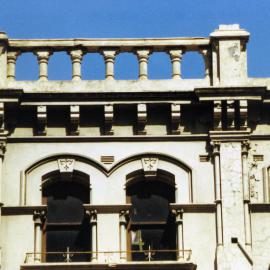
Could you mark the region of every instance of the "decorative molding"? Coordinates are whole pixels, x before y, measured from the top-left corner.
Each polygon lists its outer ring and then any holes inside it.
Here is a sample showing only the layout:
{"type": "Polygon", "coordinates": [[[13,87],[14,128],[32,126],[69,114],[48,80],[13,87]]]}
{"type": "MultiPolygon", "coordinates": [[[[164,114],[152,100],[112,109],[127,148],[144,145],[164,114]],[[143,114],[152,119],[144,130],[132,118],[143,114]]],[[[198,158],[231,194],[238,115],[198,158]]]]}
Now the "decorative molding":
{"type": "Polygon", "coordinates": [[[171,104],[171,134],[175,135],[180,134],[181,130],[180,132],[181,113],[181,105],[179,104],[171,104]]]}
{"type": "Polygon", "coordinates": [[[156,157],[146,157],[141,159],[144,173],[145,178],[146,177],[156,177],[157,175],[158,165],[159,159],[156,157]]]}
{"type": "Polygon", "coordinates": [[[216,100],[214,101],[213,118],[213,125],[214,130],[222,130],[222,104],[221,100],[216,100]]]}
{"type": "Polygon", "coordinates": [[[104,108],[104,130],[106,135],[113,135],[114,133],[113,129],[112,131],[112,126],[114,118],[114,109],[113,105],[105,105],[104,108]]]}
{"type": "MultiPolygon", "coordinates": [[[[7,137],[8,143],[29,142],[27,143],[46,142],[52,142],[50,143],[59,142],[105,142],[103,141],[112,142],[120,142],[143,141],[158,141],[156,142],[165,141],[191,141],[189,140],[198,141],[204,141],[209,138],[209,134],[181,134],[179,135],[168,135],[158,136],[154,135],[140,136],[139,135],[135,136],[129,136],[123,137],[125,136],[48,136],[38,136],[32,137],[34,136],[24,137],[7,137]]],[[[239,140],[243,140],[242,136],[239,140]]],[[[232,136],[228,138],[233,138],[232,136]]],[[[269,137],[270,139],[270,134],[269,137]]]]}
{"type": "Polygon", "coordinates": [[[46,135],[47,133],[47,106],[45,106],[41,105],[43,106],[37,106],[37,134],[40,135],[46,135]]]}
{"type": "Polygon", "coordinates": [[[147,132],[145,127],[147,122],[147,105],[145,104],[138,104],[137,107],[137,134],[140,135],[146,135],[147,132]]]}
{"type": "Polygon", "coordinates": [[[70,108],[70,134],[73,135],[79,135],[79,131],[80,117],[80,106],[78,105],[71,105],[70,108]]]}

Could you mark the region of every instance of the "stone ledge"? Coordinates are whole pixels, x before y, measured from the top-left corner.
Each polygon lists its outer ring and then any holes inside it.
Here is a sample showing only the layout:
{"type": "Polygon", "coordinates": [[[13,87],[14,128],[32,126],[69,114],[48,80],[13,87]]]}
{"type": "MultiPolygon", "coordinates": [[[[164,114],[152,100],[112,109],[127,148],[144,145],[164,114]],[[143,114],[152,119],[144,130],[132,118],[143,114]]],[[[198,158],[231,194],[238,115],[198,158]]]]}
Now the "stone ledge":
{"type": "Polygon", "coordinates": [[[270,213],[270,203],[251,203],[253,204],[249,204],[249,208],[252,213],[268,212],[270,213]]]}
{"type": "Polygon", "coordinates": [[[186,262],[164,261],[152,261],[150,262],[137,262],[115,263],[111,264],[105,263],[48,263],[24,264],[19,268],[22,270],[33,270],[52,269],[56,270],[59,269],[63,270],[70,269],[82,270],[93,269],[98,269],[102,270],[114,268],[115,269],[130,269],[135,270],[140,269],[144,270],[145,269],[157,269],[168,270],[173,269],[178,270],[176,269],[183,270],[196,270],[197,266],[196,264],[186,262]]]}

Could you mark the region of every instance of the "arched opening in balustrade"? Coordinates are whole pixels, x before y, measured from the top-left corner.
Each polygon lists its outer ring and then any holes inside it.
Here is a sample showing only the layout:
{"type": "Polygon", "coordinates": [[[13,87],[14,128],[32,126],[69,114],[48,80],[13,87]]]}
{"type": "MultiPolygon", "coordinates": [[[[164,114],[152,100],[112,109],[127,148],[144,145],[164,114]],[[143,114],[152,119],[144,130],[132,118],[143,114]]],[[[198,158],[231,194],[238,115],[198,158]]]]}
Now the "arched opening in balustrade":
{"type": "Polygon", "coordinates": [[[15,71],[16,80],[22,81],[29,80],[37,80],[38,78],[39,70],[37,58],[32,52],[28,53],[23,53],[17,58],[15,71]]]}
{"type": "Polygon", "coordinates": [[[138,78],[138,68],[139,70],[138,60],[137,60],[135,55],[131,53],[121,53],[117,55],[115,61],[115,79],[120,80],[137,80],[138,78]]]}
{"type": "Polygon", "coordinates": [[[154,53],[150,55],[148,63],[148,78],[151,79],[157,80],[162,79],[171,79],[172,75],[172,68],[170,58],[168,54],[164,52],[154,52],[154,53]]]}
{"type": "Polygon", "coordinates": [[[52,262],[89,261],[91,257],[90,253],[80,253],[91,251],[91,231],[89,217],[85,212],[83,204],[90,204],[90,187],[89,176],[79,171],[75,171],[71,174],[60,174],[58,170],[45,175],[42,179],[42,203],[47,205],[46,221],[44,222],[42,248],[45,255],[43,260],[47,262],[52,262]]]}
{"type": "Polygon", "coordinates": [[[197,52],[186,52],[183,56],[181,65],[182,77],[184,79],[201,79],[205,78],[205,64],[202,55],[197,52]]]}
{"type": "Polygon", "coordinates": [[[72,76],[72,62],[69,55],[65,52],[55,52],[50,56],[48,64],[48,79],[51,80],[71,80],[72,76]]]}
{"type": "Polygon", "coordinates": [[[83,56],[82,65],[82,79],[87,80],[104,80],[105,78],[105,63],[102,55],[98,53],[87,53],[87,54],[83,56]]]}
{"type": "Polygon", "coordinates": [[[139,173],[134,175],[130,175],[126,185],[126,197],[127,203],[131,203],[132,207],[131,208],[130,218],[127,230],[127,249],[131,251],[127,253],[128,259],[133,261],[162,260],[176,260],[176,230],[175,219],[170,208],[170,203],[175,203],[175,184],[173,175],[160,173],[153,177],[146,177],[142,174],[139,173]]]}

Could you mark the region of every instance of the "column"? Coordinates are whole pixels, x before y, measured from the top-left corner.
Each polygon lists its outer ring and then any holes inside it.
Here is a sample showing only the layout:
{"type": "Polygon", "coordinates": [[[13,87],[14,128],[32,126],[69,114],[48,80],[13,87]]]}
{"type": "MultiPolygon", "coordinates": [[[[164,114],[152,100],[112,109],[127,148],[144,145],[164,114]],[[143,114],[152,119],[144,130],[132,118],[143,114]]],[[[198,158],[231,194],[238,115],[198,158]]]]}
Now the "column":
{"type": "Polygon", "coordinates": [[[83,51],[79,49],[75,49],[77,50],[72,50],[69,52],[72,62],[72,80],[75,81],[80,81],[81,79],[81,62],[83,58],[83,51]]]}
{"type": "Polygon", "coordinates": [[[175,79],[181,79],[181,63],[182,59],[183,51],[182,49],[173,49],[168,51],[169,53],[172,65],[172,78],[175,79]]]}
{"type": "Polygon", "coordinates": [[[175,219],[177,235],[177,250],[178,248],[177,255],[177,260],[180,261],[184,261],[185,257],[184,245],[183,232],[183,216],[184,210],[182,209],[180,210],[173,210],[173,214],[175,215],[175,219]]]}
{"type": "Polygon", "coordinates": [[[20,51],[9,51],[7,54],[7,79],[12,81],[15,80],[16,63],[16,61],[19,55],[21,54],[20,51]]]}
{"type": "Polygon", "coordinates": [[[40,210],[36,210],[33,215],[34,225],[34,262],[39,262],[41,261],[42,249],[42,229],[45,217],[45,211],[40,210]]]}
{"type": "Polygon", "coordinates": [[[108,79],[114,79],[114,63],[117,52],[117,49],[104,49],[102,52],[104,58],[105,64],[105,78],[108,79]]]}
{"type": "Polygon", "coordinates": [[[127,260],[127,243],[126,232],[127,220],[129,215],[129,211],[128,210],[126,211],[121,211],[120,214],[119,218],[120,224],[120,259],[122,262],[126,262],[127,260]]]}
{"type": "Polygon", "coordinates": [[[91,262],[97,262],[98,258],[98,252],[97,235],[97,211],[95,210],[91,210],[93,211],[88,211],[88,213],[90,216],[91,233],[92,249],[92,255],[91,262]]]}
{"type": "Polygon", "coordinates": [[[243,141],[242,144],[242,174],[243,190],[244,208],[244,212],[245,232],[245,243],[246,247],[249,252],[251,251],[251,225],[250,221],[249,204],[250,200],[249,193],[249,187],[248,168],[248,160],[249,142],[247,141],[243,141]]]}
{"type": "Polygon", "coordinates": [[[44,50],[40,51],[36,51],[35,54],[37,57],[39,65],[39,80],[42,81],[47,81],[48,79],[48,64],[49,58],[52,53],[51,51],[47,50],[44,50]]]}
{"type": "Polygon", "coordinates": [[[216,221],[217,241],[217,245],[219,246],[223,245],[223,240],[222,211],[221,189],[221,185],[220,166],[220,142],[216,141],[212,141],[212,153],[214,160],[214,167],[215,187],[215,200],[217,209],[216,210],[216,221]]]}
{"type": "Polygon", "coordinates": [[[137,48],[136,53],[139,63],[139,79],[148,79],[148,62],[149,56],[151,52],[150,49],[149,49],[141,48],[143,49],[138,49],[137,48]]]}

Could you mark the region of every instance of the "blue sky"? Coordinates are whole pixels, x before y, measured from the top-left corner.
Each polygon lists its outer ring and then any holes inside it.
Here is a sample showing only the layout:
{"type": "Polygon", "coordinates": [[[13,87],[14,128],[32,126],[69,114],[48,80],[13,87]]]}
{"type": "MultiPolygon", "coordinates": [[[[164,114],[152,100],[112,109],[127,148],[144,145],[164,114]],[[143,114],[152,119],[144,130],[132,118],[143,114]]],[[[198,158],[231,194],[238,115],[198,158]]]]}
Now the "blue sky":
{"type": "MultiPolygon", "coordinates": [[[[0,24],[0,30],[4,31],[12,38],[76,38],[83,37],[87,38],[96,37],[161,37],[184,36],[207,36],[220,24],[240,23],[241,27],[249,31],[251,35],[248,47],[248,57],[249,77],[270,77],[270,0],[100,0],[96,1],[90,0],[0,0],[1,11],[0,24]]],[[[70,62],[67,55],[60,54],[51,59],[49,73],[52,79],[65,79],[69,76],[64,74],[64,67],[69,66],[70,62]]],[[[135,55],[126,57],[119,57],[116,68],[116,75],[122,72],[121,78],[132,78],[137,69],[135,55]],[[120,68],[117,66],[125,66],[129,62],[130,68],[120,68]]],[[[149,64],[152,69],[152,78],[166,78],[170,73],[167,56],[161,55],[152,59],[149,64]],[[163,74],[155,68],[161,67],[163,74]]],[[[23,59],[30,62],[28,71],[22,68],[22,56],[18,61],[18,78],[28,77],[29,73],[36,69],[34,61],[28,56],[23,59]]],[[[102,67],[100,57],[96,56],[83,64],[87,66],[92,61],[95,65],[97,70],[91,70],[91,76],[87,77],[87,71],[85,77],[90,79],[92,75],[99,78],[102,67]]],[[[191,70],[191,76],[196,77],[197,72],[194,66],[197,62],[196,57],[190,56],[190,64],[183,68],[191,70]]]]}

